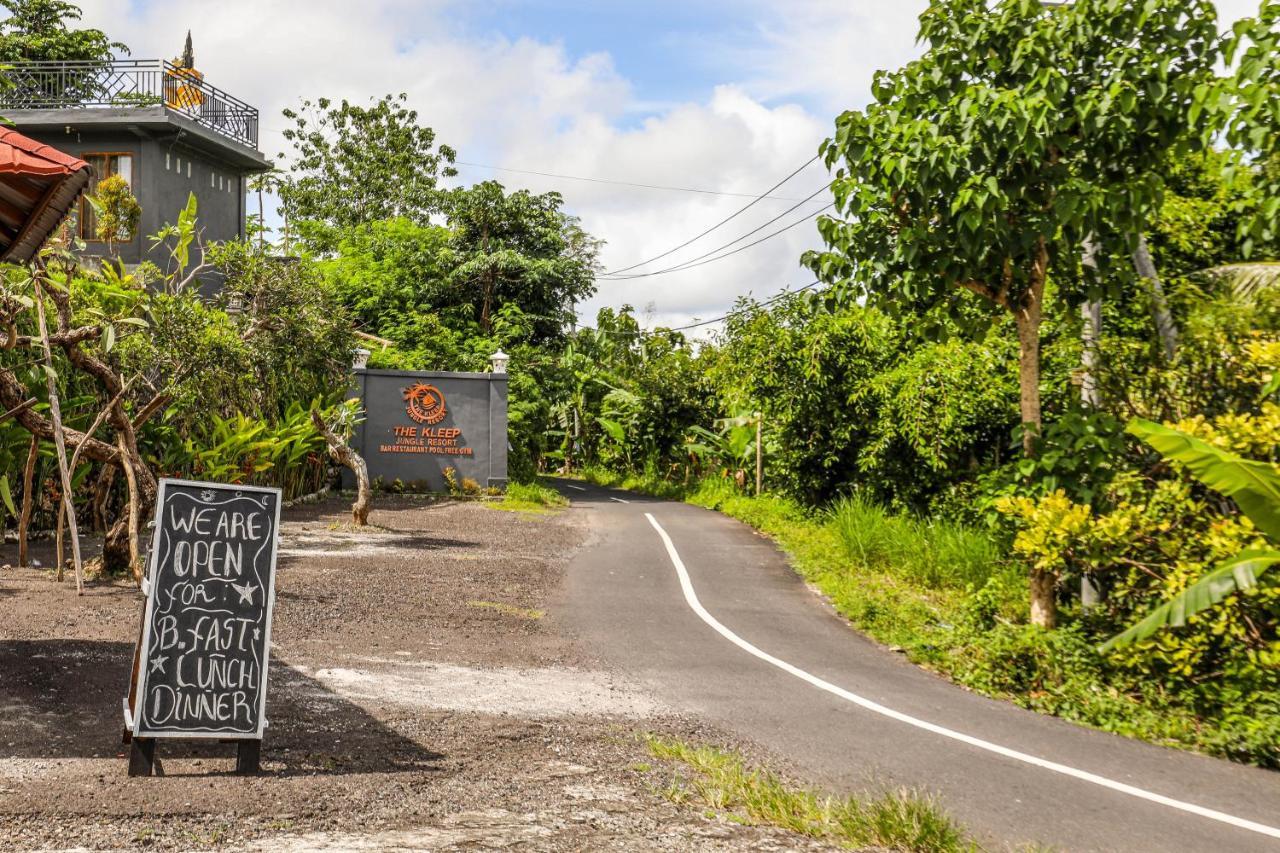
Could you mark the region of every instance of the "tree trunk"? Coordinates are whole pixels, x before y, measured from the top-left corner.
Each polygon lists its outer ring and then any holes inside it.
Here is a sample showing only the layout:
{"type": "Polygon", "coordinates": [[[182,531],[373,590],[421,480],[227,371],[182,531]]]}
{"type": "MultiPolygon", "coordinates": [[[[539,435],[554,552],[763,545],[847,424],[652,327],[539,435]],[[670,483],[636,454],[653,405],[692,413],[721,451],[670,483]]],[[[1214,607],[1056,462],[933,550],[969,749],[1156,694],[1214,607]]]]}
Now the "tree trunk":
{"type": "MultiPolygon", "coordinates": [[[[1040,329],[1043,305],[1043,297],[1048,265],[1048,249],[1042,238],[1031,272],[1031,281],[1025,296],[1014,312],[1019,341],[1019,365],[1020,411],[1024,427],[1023,449],[1025,457],[1033,457],[1041,427],[1040,370],[1040,329]]],[[[1033,570],[1030,585],[1030,619],[1033,624],[1049,630],[1056,625],[1055,575],[1033,570]]]]}
{"type": "Polygon", "coordinates": [[[118,469],[113,465],[107,465],[102,468],[94,488],[94,493],[92,501],[94,526],[97,531],[105,533],[108,529],[107,506],[110,499],[112,486],[118,469]]]}
{"type": "Polygon", "coordinates": [[[1047,270],[1048,254],[1042,240],[1033,268],[1030,286],[1022,302],[1013,309],[1019,342],[1019,367],[1020,413],[1023,428],[1023,450],[1026,457],[1033,457],[1035,452],[1035,443],[1041,429],[1040,369],[1040,335],[1043,295],[1047,270]]]}
{"type": "MultiPolygon", "coordinates": [[[[29,529],[34,503],[34,474],[38,456],[39,440],[37,436],[33,435],[30,440],[29,449],[23,472],[23,500],[18,529],[18,566],[23,567],[28,567],[28,541],[29,529]]],[[[58,580],[62,580],[61,574],[62,569],[60,564],[58,570],[59,575],[58,580]]]]}
{"type": "Polygon", "coordinates": [[[335,434],[325,421],[318,410],[313,409],[310,414],[314,424],[325,438],[331,455],[338,462],[352,471],[357,483],[357,496],[352,508],[352,520],[355,525],[364,526],[368,524],[368,517],[371,507],[371,488],[366,461],[342,439],[335,434]]]}
{"type": "Polygon", "coordinates": [[[1056,628],[1056,578],[1053,573],[1036,570],[1032,570],[1030,581],[1030,595],[1031,601],[1030,618],[1031,624],[1050,630],[1056,628]]]}
{"type": "Polygon", "coordinates": [[[1172,362],[1176,354],[1178,339],[1178,330],[1168,306],[1164,291],[1145,236],[1140,234],[1132,257],[1135,270],[1146,286],[1151,303],[1151,312],[1163,350],[1166,362],[1172,362]]]}
{"type": "MultiPolygon", "coordinates": [[[[38,277],[35,291],[37,315],[46,369],[46,382],[48,390],[50,415],[53,428],[57,461],[59,469],[72,547],[77,593],[83,595],[83,569],[74,508],[71,477],[68,469],[65,438],[62,426],[61,413],[45,316],[43,292],[38,277]]],[[[41,269],[36,275],[44,275],[41,269]]]]}
{"type": "MultiPolygon", "coordinates": [[[[139,519],[138,483],[131,464],[125,464],[124,469],[127,484],[128,500],[127,513],[126,517],[127,523],[130,569],[137,584],[141,586],[142,576],[138,537],[139,519]]],[[[118,444],[123,454],[128,455],[124,434],[118,434],[118,444]]]]}
{"type": "MultiPolygon", "coordinates": [[[[1101,313],[1102,305],[1100,299],[1086,302],[1081,307],[1082,328],[1081,385],[1081,402],[1084,408],[1095,409],[1100,405],[1097,374],[1098,362],[1098,344],[1101,334],[1101,313]]],[[[1083,265],[1096,271],[1097,267],[1097,246],[1091,238],[1084,242],[1083,265]]]]}

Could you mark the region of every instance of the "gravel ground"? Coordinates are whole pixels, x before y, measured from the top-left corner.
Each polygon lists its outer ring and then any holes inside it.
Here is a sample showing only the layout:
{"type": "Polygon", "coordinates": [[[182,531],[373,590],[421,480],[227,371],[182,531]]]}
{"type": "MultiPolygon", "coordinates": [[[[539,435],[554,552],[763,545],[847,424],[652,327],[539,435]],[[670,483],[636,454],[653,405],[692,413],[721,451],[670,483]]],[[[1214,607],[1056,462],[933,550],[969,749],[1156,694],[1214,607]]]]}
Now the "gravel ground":
{"type": "Polygon", "coordinates": [[[662,707],[616,674],[600,670],[548,614],[570,556],[589,534],[577,512],[535,516],[500,511],[478,503],[382,497],[366,530],[349,527],[346,506],[336,499],[287,511],[283,524],[262,776],[234,777],[231,746],[190,742],[161,745],[163,777],[129,779],[120,738],[121,711],[143,600],[128,583],[95,581],[81,598],[43,569],[0,568],[0,850],[230,849],[239,850],[419,850],[488,848],[665,850],[790,849],[817,847],[790,834],[719,820],[668,802],[657,793],[671,780],[672,769],[654,765],[640,737],[644,731],[734,746],[728,737],[662,707]]]}

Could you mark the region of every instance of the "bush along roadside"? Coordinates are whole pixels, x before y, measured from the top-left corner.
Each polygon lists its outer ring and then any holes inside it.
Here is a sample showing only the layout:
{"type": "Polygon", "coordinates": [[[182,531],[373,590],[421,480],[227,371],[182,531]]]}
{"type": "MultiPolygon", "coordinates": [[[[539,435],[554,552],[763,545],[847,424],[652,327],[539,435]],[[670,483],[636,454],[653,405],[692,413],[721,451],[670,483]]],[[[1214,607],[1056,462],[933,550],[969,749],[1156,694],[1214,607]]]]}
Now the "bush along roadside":
{"type": "MultiPolygon", "coordinates": [[[[985,528],[925,520],[889,511],[857,496],[840,500],[826,510],[809,509],[784,496],[746,496],[730,480],[711,478],[683,486],[654,477],[627,476],[592,467],[582,474],[590,482],[686,501],[739,519],[774,539],[790,558],[795,570],[822,592],[855,627],[914,661],[971,689],[1040,712],[1115,733],[1267,767],[1280,767],[1280,694],[1264,667],[1235,675],[1228,683],[1152,678],[1151,655],[1103,654],[1098,648],[1113,632],[1104,618],[1065,608],[1058,628],[1046,630],[1026,624],[1027,576],[1024,566],[1006,537],[985,528]]],[[[1162,655],[1178,645],[1178,637],[1150,639],[1162,655]]]]}

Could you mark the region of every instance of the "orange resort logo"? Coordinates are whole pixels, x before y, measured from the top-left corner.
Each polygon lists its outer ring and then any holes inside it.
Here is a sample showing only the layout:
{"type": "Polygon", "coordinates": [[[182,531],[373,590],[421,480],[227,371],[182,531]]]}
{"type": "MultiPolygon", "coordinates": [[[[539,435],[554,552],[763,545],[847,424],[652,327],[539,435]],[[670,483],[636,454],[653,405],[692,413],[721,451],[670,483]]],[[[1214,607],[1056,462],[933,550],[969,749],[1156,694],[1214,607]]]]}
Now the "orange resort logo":
{"type": "Polygon", "coordinates": [[[378,445],[381,453],[421,453],[446,456],[473,456],[473,449],[463,445],[462,431],[456,427],[438,426],[447,414],[445,396],[438,387],[424,383],[417,383],[403,390],[407,416],[419,426],[396,426],[392,428],[393,443],[378,445]]]}
{"type": "Polygon", "coordinates": [[[403,395],[406,402],[407,413],[411,419],[420,424],[434,425],[443,420],[447,413],[444,395],[439,389],[432,385],[422,383],[418,383],[404,390],[403,395]]]}

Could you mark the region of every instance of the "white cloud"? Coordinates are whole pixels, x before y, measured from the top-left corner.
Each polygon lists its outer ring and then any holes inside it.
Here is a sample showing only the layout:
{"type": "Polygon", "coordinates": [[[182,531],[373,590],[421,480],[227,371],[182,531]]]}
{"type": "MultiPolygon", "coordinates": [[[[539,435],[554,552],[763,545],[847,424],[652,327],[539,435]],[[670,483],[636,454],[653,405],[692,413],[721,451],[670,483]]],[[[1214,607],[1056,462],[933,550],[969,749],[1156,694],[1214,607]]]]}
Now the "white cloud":
{"type": "MultiPolygon", "coordinates": [[[[520,169],[757,194],[815,154],[837,111],[866,103],[871,75],[877,68],[895,67],[915,55],[916,19],[926,0],[793,0],[781,5],[755,0],[735,13],[758,23],[732,29],[732,42],[689,44],[715,66],[719,84],[705,101],[670,103],[666,92],[645,92],[617,72],[604,43],[593,53],[570,56],[560,43],[474,35],[453,24],[466,8],[448,0],[222,0],[217,4],[184,0],[138,5],[127,0],[85,0],[85,21],[130,44],[137,58],[177,55],[188,27],[192,28],[198,65],[212,83],[258,106],[262,114],[262,150],[272,157],[282,150],[280,110],[302,96],[356,99],[403,91],[441,140],[459,148],[461,159],[520,169]]],[[[469,181],[495,176],[509,187],[560,189],[587,229],[608,242],[603,261],[613,270],[657,254],[697,233],[744,204],[745,199],[667,192],[471,170],[463,172],[469,181]]],[[[814,226],[807,224],[727,260],[684,272],[622,282],[602,282],[599,295],[581,308],[587,323],[599,306],[629,303],[643,310],[652,305],[654,321],[673,325],[718,314],[742,293],[763,296],[810,280],[798,264],[799,253],[818,242],[814,226]]],[[[771,199],[668,261],[684,260],[712,249],[783,211],[789,205],[771,199]]],[[[804,197],[823,184],[823,169],[816,164],[777,194],[804,197]]],[[[1256,11],[1256,0],[1220,0],[1224,15],[1237,16],[1256,11]]]]}

